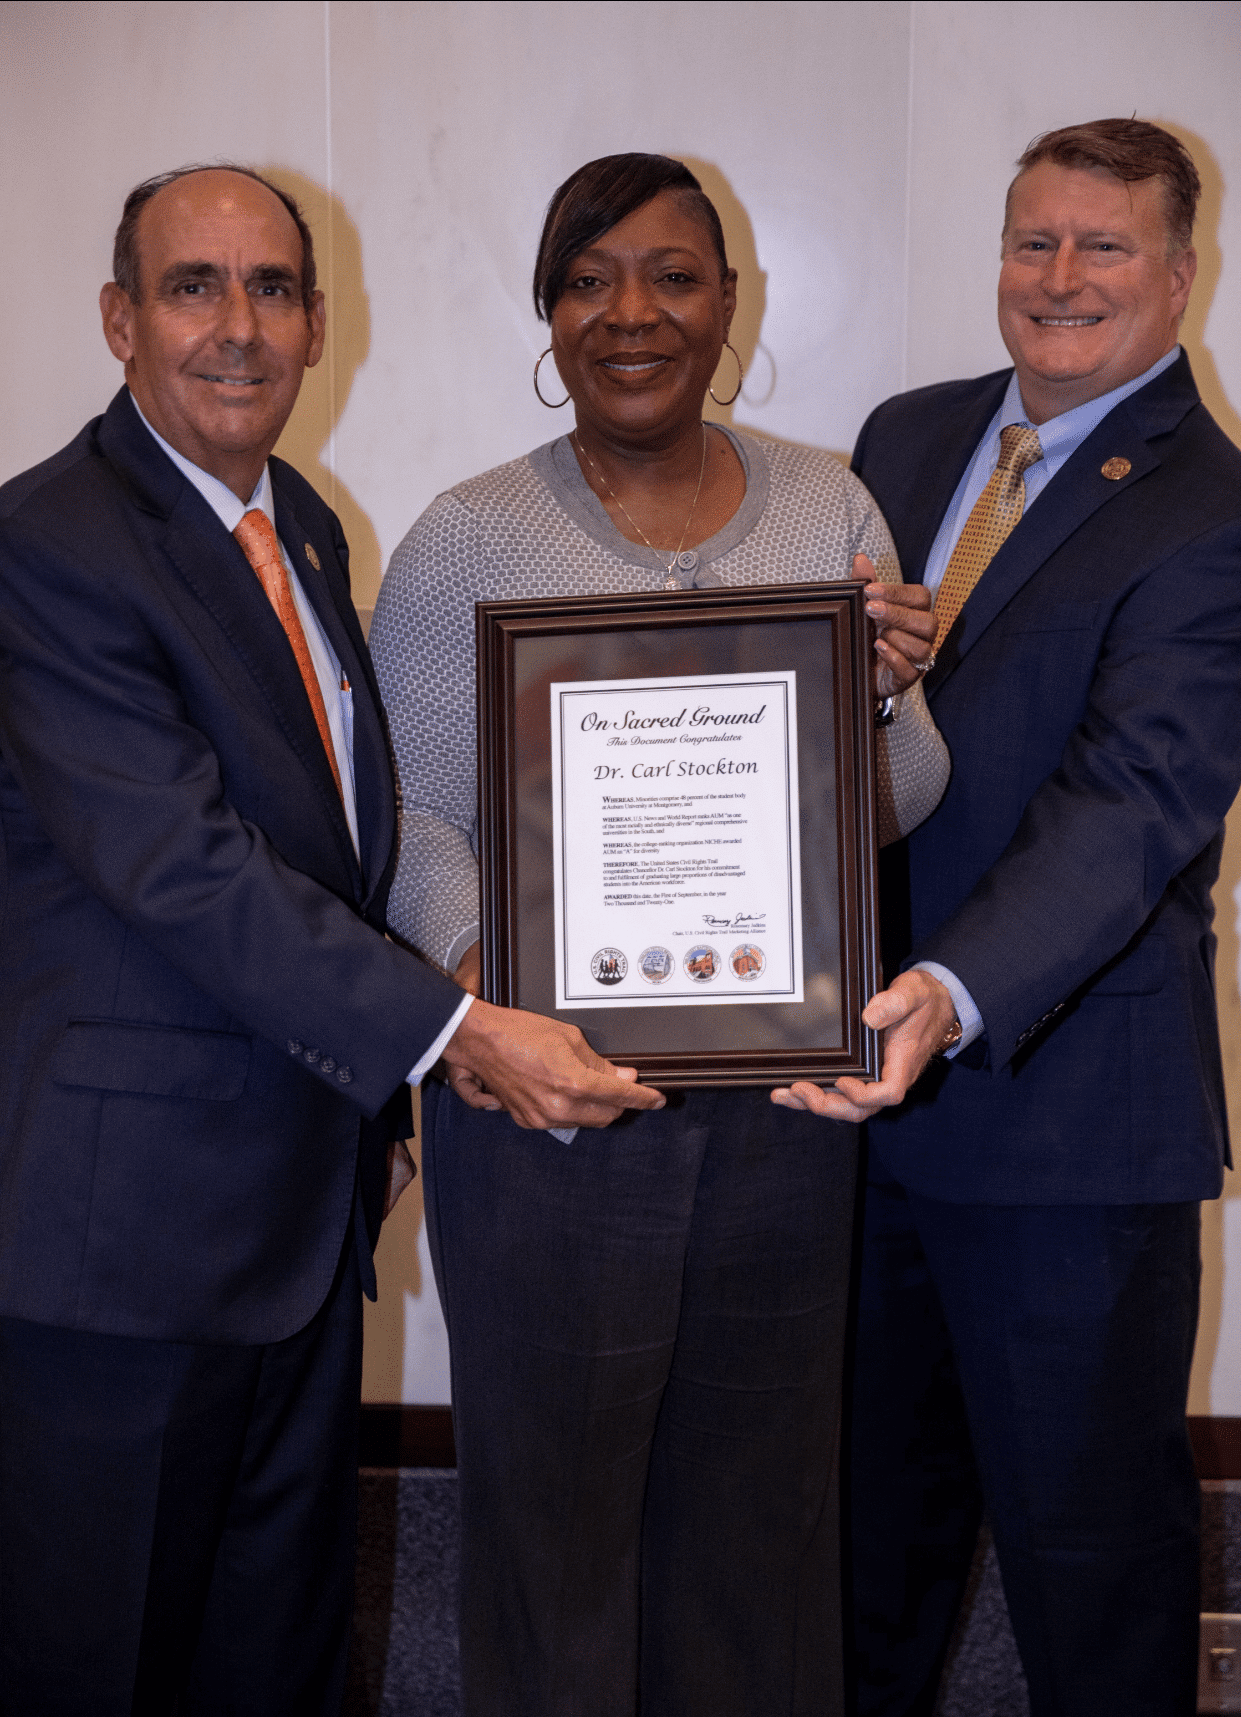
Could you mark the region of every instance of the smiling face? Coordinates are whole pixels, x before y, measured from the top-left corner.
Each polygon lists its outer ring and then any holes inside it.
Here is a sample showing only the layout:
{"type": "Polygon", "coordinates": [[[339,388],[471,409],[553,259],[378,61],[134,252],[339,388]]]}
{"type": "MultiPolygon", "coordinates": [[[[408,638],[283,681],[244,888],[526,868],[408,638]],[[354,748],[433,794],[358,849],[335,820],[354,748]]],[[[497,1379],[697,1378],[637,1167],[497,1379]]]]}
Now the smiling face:
{"type": "Polygon", "coordinates": [[[664,191],[630,214],[575,258],[551,317],[552,350],[560,373],[574,401],[579,429],[619,447],[659,447],[690,431],[698,438],[703,399],[721,354],[735,308],[735,270],[721,278],[720,261],[706,225],[675,191],[664,191]]]}
{"type": "Polygon", "coordinates": [[[1173,347],[1197,266],[1192,248],[1170,258],[1162,183],[1157,177],[1129,184],[1100,169],[1071,169],[1043,160],[1015,180],[1003,245],[998,299],[1000,332],[1016,367],[1024,402],[1033,422],[1041,423],[1139,376],[1173,347]]]}
{"type": "Polygon", "coordinates": [[[137,232],[141,297],[137,304],[113,282],[103,288],[100,300],[109,347],[124,364],[126,380],[148,422],[184,457],[214,475],[247,501],[294,405],[305,368],[318,362],[324,343],[323,295],[316,293],[308,310],[301,301],[302,244],[296,225],[278,198],[264,185],[234,172],[210,170],[188,175],[159,190],[141,212],[137,232]]]}

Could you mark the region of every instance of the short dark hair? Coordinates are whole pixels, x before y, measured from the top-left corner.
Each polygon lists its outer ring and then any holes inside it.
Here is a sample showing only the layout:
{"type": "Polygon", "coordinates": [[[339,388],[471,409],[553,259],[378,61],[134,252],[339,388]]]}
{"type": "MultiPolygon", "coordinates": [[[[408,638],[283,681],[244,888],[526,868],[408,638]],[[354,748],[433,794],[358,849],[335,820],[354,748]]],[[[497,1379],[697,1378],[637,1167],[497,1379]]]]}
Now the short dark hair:
{"type": "Polygon", "coordinates": [[[1012,190],[1022,175],[1043,160],[1068,168],[1102,169],[1128,184],[1158,178],[1162,185],[1170,257],[1190,248],[1201,182],[1192,158],[1182,143],[1166,129],[1134,118],[1111,118],[1061,128],[1036,137],[1017,161],[1018,173],[1006,194],[1005,232],[1010,219],[1012,190]]]}
{"type": "Polygon", "coordinates": [[[547,322],[564,291],[568,269],[574,257],[660,193],[669,190],[680,193],[688,209],[704,221],[719,259],[722,277],[728,270],[724,236],[718,213],[693,173],[683,163],[660,154],[624,153],[599,158],[580,167],[556,190],[547,208],[534,271],[533,290],[536,313],[547,322]]]}
{"type": "Polygon", "coordinates": [[[137,229],[142,209],[161,190],[180,179],[199,172],[220,171],[235,173],[254,180],[272,192],[284,206],[297,226],[302,245],[301,290],[303,306],[309,312],[317,278],[312,235],[299,204],[293,197],[254,169],[231,162],[190,164],[149,178],[132,189],[125,200],[122,216],[115,235],[113,254],[113,280],[135,304],[139,302],[141,289],[137,229]]]}

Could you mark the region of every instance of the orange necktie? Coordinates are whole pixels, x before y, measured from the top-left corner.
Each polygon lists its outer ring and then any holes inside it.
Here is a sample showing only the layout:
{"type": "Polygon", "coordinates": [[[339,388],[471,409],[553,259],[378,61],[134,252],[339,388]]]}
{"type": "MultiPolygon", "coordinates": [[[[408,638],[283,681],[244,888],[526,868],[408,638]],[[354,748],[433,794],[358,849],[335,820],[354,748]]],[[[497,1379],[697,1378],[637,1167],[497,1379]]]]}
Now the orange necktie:
{"type": "Polygon", "coordinates": [[[1024,471],[1043,456],[1037,431],[1028,425],[1010,425],[1001,430],[1001,450],[997,465],[968,517],[952,553],[935,599],[934,610],[937,622],[933,653],[938,652],[962,607],[997,551],[1020,519],[1025,505],[1024,471]]]}
{"type": "Polygon", "coordinates": [[[292,595],[287,572],[274,527],[262,509],[251,509],[243,517],[233,532],[260,581],[292,648],[338,791],[343,799],[342,785],[321,690],[292,595]]]}

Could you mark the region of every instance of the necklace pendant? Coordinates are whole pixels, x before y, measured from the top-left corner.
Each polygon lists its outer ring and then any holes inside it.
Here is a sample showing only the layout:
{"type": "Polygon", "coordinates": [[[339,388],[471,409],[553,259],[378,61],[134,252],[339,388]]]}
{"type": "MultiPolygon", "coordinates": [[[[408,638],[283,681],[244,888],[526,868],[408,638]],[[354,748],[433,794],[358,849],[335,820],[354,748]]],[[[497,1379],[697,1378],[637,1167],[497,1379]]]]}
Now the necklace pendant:
{"type": "MultiPolygon", "coordinates": [[[[681,582],[674,570],[678,563],[687,571],[696,566],[698,558],[694,550],[682,552],[701,493],[705,471],[707,432],[705,423],[702,427],[702,447],[697,488],[692,505],[672,560],[668,563],[667,572],[662,588],[668,592],[681,589],[681,582]]],[[[617,495],[583,445],[575,427],[571,434],[571,438],[608,495],[638,534],[644,544],[654,553],[660,553],[617,495]]]]}

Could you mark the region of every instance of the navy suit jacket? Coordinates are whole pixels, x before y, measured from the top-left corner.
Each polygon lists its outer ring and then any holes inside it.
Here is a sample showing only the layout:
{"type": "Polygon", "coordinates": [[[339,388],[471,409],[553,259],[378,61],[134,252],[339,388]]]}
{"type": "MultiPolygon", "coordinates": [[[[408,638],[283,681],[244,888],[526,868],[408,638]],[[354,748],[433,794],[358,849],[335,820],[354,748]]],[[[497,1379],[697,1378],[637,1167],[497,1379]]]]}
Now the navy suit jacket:
{"type": "MultiPolygon", "coordinates": [[[[987,1037],[949,1064],[936,1063],[903,1106],[871,1124],[872,1145],[899,1180],[931,1196],[971,1203],[1114,1203],[1189,1200],[1219,1193],[1228,1144],[1214,994],[1211,889],[1218,871],[1223,821],[1241,783],[1241,455],[1204,409],[1185,357],[1114,409],[1053,478],[996,555],[960,615],[925,683],[930,706],[952,754],[953,776],[939,808],[886,863],[884,913],[904,934],[887,959],[937,959],[959,976],[979,1005],[987,1037]],[[1130,462],[1119,481],[1102,474],[1114,457],[1130,462]]],[[[1011,372],[909,392],[880,406],[860,432],[853,465],[887,517],[907,579],[919,580],[950,499],[1004,394],[1011,372]]]]}
{"type": "Polygon", "coordinates": [[[295,660],[257,577],[219,518],[146,432],[125,389],[65,450],[0,489],[0,831],[4,872],[0,964],[0,1314],[61,1326],[150,1338],[262,1343],[302,1328],[327,1295],[359,1192],[375,1230],[386,1139],[408,1128],[406,1075],[460,1003],[460,989],[384,937],[386,895],[395,861],[396,805],[387,734],[376,684],[348,591],[346,546],[337,519],[289,466],[271,460],[278,532],[353,687],[360,866],[295,660]]]}

